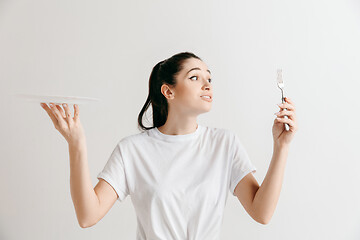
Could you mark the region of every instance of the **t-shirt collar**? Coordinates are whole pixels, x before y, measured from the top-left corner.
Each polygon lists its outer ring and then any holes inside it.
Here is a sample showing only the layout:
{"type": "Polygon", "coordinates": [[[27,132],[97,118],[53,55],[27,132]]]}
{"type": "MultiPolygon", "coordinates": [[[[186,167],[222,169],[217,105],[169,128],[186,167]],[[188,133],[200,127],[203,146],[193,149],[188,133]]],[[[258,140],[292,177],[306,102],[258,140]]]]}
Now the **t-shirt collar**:
{"type": "Polygon", "coordinates": [[[150,134],[154,137],[162,140],[174,142],[179,141],[183,141],[192,139],[199,135],[200,131],[202,130],[202,126],[199,124],[198,123],[197,129],[193,132],[188,134],[176,135],[171,135],[165,134],[159,131],[157,127],[153,128],[150,134]]]}

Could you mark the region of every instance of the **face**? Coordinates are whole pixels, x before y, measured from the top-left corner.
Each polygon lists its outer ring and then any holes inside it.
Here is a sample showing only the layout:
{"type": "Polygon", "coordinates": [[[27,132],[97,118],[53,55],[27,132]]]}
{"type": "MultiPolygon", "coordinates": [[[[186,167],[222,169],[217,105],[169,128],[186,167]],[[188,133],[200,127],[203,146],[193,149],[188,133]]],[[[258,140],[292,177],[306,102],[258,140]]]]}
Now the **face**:
{"type": "Polygon", "coordinates": [[[190,58],[185,61],[183,69],[179,73],[176,78],[177,83],[175,88],[169,88],[169,86],[165,84],[162,85],[162,92],[166,97],[168,101],[169,106],[171,110],[180,111],[180,113],[185,114],[197,115],[206,112],[210,111],[212,105],[213,95],[213,91],[211,81],[211,74],[206,64],[202,61],[198,59],[194,58],[190,58]],[[207,95],[211,97],[211,99],[204,98],[203,95],[207,95]]]}

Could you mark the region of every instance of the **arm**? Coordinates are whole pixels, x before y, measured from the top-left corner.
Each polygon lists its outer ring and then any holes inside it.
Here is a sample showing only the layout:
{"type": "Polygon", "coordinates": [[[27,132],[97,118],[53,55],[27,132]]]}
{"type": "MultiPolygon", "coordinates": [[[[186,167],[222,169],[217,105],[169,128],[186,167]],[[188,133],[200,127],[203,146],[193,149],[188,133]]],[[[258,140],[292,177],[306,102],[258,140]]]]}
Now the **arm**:
{"type": "Polygon", "coordinates": [[[289,149],[289,145],[295,133],[298,129],[294,103],[287,96],[284,103],[278,105],[282,110],[276,113],[277,117],[274,121],[273,129],[272,129],[274,141],[273,154],[269,168],[261,186],[256,190],[258,184],[257,183],[255,178],[250,174],[240,181],[239,185],[239,189],[236,195],[242,202],[249,214],[257,221],[266,225],[270,220],[275,210],[279,197],[282,185],[287,156],[289,149]],[[284,123],[289,124],[289,131],[285,131],[284,123]],[[282,118],[282,116],[288,116],[288,118],[282,118]]]}
{"type": "Polygon", "coordinates": [[[81,227],[87,227],[95,224],[98,219],[104,215],[115,201],[117,196],[116,194],[109,184],[104,183],[102,181],[93,189],[89,172],[87,158],[86,140],[83,128],[79,116],[80,111],[78,106],[74,103],[74,117],[72,118],[70,109],[68,105],[63,103],[64,111],[60,106],[50,103],[51,109],[45,103],[41,103],[41,105],[49,115],[55,127],[65,138],[68,143],[70,159],[70,182],[71,194],[75,209],[78,221],[81,227]]]}
{"type": "Polygon", "coordinates": [[[71,194],[77,217],[79,224],[83,228],[88,227],[94,224],[98,217],[99,205],[99,200],[93,188],[88,167],[86,142],[85,143],[85,139],[76,143],[69,144],[70,166],[70,182],[71,194]]]}
{"type": "Polygon", "coordinates": [[[270,220],[274,212],[280,193],[288,149],[288,147],[278,148],[280,147],[274,147],[274,153],[266,176],[261,186],[260,187],[258,183],[254,176],[250,173],[248,174],[239,182],[234,191],[235,194],[249,215],[256,221],[262,224],[267,224],[270,220]]]}
{"type": "Polygon", "coordinates": [[[268,170],[263,182],[257,191],[253,199],[252,208],[256,215],[261,217],[263,223],[266,224],[269,222],[275,210],[279,197],[282,185],[284,173],[289,147],[289,146],[281,146],[274,145],[274,150],[271,162],[268,170]]]}

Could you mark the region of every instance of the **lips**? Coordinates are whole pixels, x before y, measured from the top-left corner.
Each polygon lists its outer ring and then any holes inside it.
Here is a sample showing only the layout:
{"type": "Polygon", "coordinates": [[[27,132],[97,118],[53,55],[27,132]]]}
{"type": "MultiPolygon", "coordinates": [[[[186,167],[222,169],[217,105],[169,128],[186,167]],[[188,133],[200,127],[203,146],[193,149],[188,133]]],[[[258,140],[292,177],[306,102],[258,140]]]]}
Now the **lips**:
{"type": "Polygon", "coordinates": [[[199,97],[203,96],[207,96],[211,98],[209,99],[212,99],[212,94],[204,94],[199,97]]]}
{"type": "Polygon", "coordinates": [[[209,96],[211,98],[200,97],[204,100],[210,102],[212,102],[212,97],[208,95],[203,95],[205,96],[209,96]]]}

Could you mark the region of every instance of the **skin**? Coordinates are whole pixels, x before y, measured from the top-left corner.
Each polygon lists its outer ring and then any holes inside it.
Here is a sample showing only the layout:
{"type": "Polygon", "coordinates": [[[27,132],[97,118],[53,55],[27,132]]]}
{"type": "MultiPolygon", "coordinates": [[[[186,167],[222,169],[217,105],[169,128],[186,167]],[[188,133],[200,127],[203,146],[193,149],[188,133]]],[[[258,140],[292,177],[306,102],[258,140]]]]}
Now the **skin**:
{"type": "MultiPolygon", "coordinates": [[[[266,175],[260,187],[257,181],[251,173],[248,174],[239,182],[234,191],[235,194],[245,209],[253,219],[262,224],[268,224],[275,210],[280,194],[290,144],[298,128],[295,106],[292,100],[285,98],[285,103],[277,105],[281,109],[275,114],[276,116],[272,129],[274,144],[273,145],[273,155],[266,175]],[[285,130],[284,122],[290,126],[289,132],[285,130]],[[284,118],[285,114],[289,119],[284,118]]],[[[204,101],[200,96],[209,94],[213,95],[213,90],[210,82],[211,76],[205,63],[195,58],[190,58],[184,64],[184,68],[177,77],[177,83],[176,87],[163,84],[161,88],[161,92],[167,99],[169,107],[168,117],[166,123],[162,126],[158,128],[162,133],[170,135],[179,135],[193,133],[197,127],[197,115],[210,111],[213,102],[204,101]],[[191,69],[196,67],[201,69],[186,73],[191,69]]],[[[78,106],[74,106],[74,117],[71,116],[71,112],[68,106],[63,106],[65,111],[58,105],[49,108],[45,103],[43,108],[49,115],[55,127],[65,138],[69,144],[69,148],[73,146],[70,151],[70,158],[77,160],[75,156],[79,149],[83,149],[85,138],[84,132],[79,117],[79,110],[78,106]]],[[[78,188],[74,185],[72,193],[74,201],[79,218],[90,210],[98,208],[98,200],[92,189],[91,181],[87,169],[86,174],[73,174],[74,176],[78,175],[82,175],[86,178],[72,181],[85,183],[78,188]],[[84,197],[75,195],[79,189],[87,189],[86,196],[91,196],[91,203],[84,204],[82,203],[75,204],[79,199],[84,199],[84,197]]],[[[103,205],[104,210],[100,211],[102,216],[111,208],[117,197],[115,191],[105,183],[96,186],[98,192],[107,190],[109,195],[99,194],[103,199],[101,202],[110,201],[103,205]]],[[[90,224],[83,223],[82,226],[88,226],[94,223],[93,219],[90,224]]],[[[103,217],[97,217],[97,221],[103,217]]],[[[76,169],[73,165],[72,169],[76,169]]]]}
{"type": "Polygon", "coordinates": [[[285,103],[278,105],[280,109],[279,112],[275,113],[277,116],[274,121],[272,130],[274,142],[273,147],[273,155],[266,175],[260,187],[257,181],[251,173],[248,174],[239,182],[234,191],[235,194],[248,213],[253,219],[262,224],[268,224],[274,214],[281,190],[284,174],[290,143],[293,138],[295,133],[298,129],[298,127],[294,103],[289,98],[285,98],[285,103]],[[284,122],[289,124],[289,131],[285,130],[284,122]],[[284,118],[285,114],[289,119],[284,118]]]}
{"type": "Polygon", "coordinates": [[[45,103],[41,103],[42,108],[45,110],[51,119],[55,128],[62,134],[66,141],[70,144],[76,144],[85,140],[85,135],[84,130],[81,123],[79,115],[80,111],[78,105],[74,104],[74,117],[72,117],[71,110],[69,106],[65,102],[63,105],[64,110],[58,105],[54,105],[54,103],[49,103],[50,107],[45,103]]]}
{"type": "Polygon", "coordinates": [[[211,74],[207,71],[208,69],[207,65],[201,60],[194,58],[190,58],[185,61],[183,70],[176,76],[177,83],[176,88],[167,84],[163,84],[161,87],[161,92],[167,99],[169,108],[167,121],[164,125],[158,128],[158,130],[165,134],[172,135],[180,135],[192,133],[198,128],[197,119],[198,115],[211,111],[212,103],[204,100],[200,96],[209,94],[213,95],[213,88],[211,83],[211,74]],[[202,70],[193,70],[188,73],[189,70],[196,67],[200,68],[202,70]]]}
{"type": "MultiPolygon", "coordinates": [[[[276,117],[273,124],[272,131],[274,144],[273,145],[273,155],[267,173],[260,187],[252,173],[247,174],[238,184],[234,191],[235,194],[245,209],[253,219],[262,224],[268,224],[275,210],[280,195],[289,147],[291,142],[298,127],[294,103],[289,98],[285,98],[285,103],[278,104],[279,112],[275,113],[276,117]],[[285,130],[284,122],[290,126],[289,131],[285,130]],[[285,114],[289,119],[284,118],[285,114]]],[[[167,120],[165,124],[158,128],[162,133],[170,135],[179,135],[193,133],[197,127],[196,119],[199,114],[210,111],[212,103],[201,100],[200,95],[213,94],[212,84],[208,82],[211,75],[207,71],[207,65],[202,61],[194,58],[190,58],[184,64],[184,68],[177,77],[177,84],[175,88],[164,83],[161,88],[161,92],[167,99],[169,107],[169,111],[167,120]],[[197,67],[202,70],[196,70],[186,73],[191,69],[197,67]]]]}

